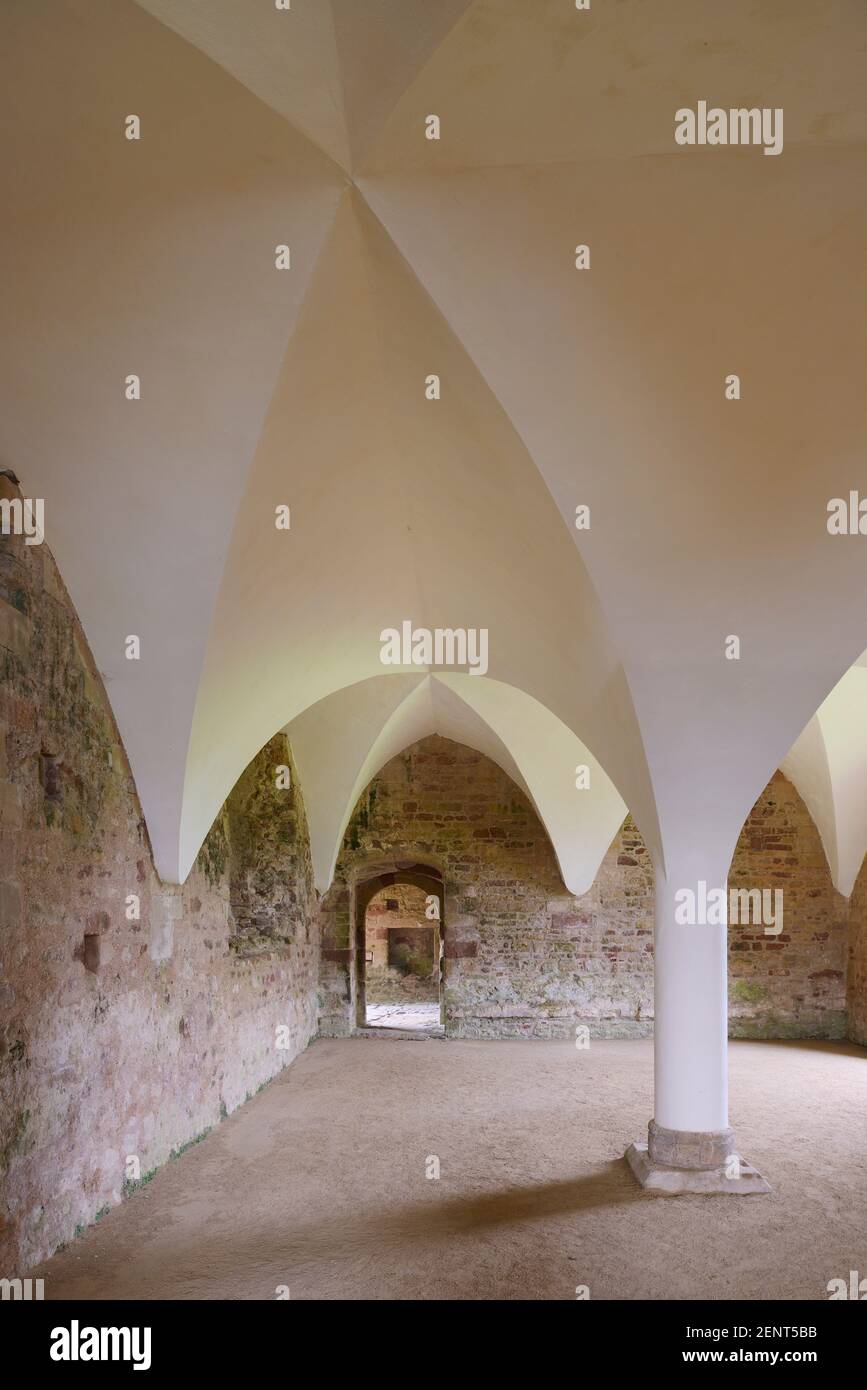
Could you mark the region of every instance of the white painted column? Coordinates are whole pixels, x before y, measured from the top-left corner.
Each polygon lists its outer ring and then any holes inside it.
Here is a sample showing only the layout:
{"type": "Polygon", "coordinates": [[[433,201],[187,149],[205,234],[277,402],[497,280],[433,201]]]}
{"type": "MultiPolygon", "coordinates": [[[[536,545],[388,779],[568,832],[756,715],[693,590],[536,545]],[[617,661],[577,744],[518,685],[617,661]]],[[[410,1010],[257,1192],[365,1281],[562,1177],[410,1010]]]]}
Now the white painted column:
{"type": "Polygon", "coordinates": [[[654,1120],[665,1129],[695,1133],[724,1131],[728,1128],[727,1055],[727,909],[722,925],[679,925],[675,919],[677,890],[687,888],[697,893],[700,879],[709,887],[726,889],[726,869],[709,862],[664,876],[657,874],[655,908],[654,1120]]]}
{"type": "Polygon", "coordinates": [[[668,1192],[712,1192],[759,1193],[771,1190],[763,1177],[734,1151],[734,1135],[728,1124],[727,1069],[727,978],[728,860],[702,853],[681,857],[667,875],[656,869],[654,1076],[654,1113],[649,1125],[647,1144],[639,1140],[628,1148],[626,1158],[641,1186],[668,1192]],[[683,920],[681,889],[692,892],[697,910],[693,922],[683,920]]]}

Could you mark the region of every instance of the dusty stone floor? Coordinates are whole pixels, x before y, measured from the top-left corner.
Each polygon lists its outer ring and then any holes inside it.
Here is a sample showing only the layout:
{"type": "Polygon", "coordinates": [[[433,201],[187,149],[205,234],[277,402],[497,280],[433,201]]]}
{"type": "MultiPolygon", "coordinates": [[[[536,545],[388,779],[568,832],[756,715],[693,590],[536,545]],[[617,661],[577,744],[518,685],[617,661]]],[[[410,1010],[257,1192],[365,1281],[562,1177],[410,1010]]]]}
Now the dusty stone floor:
{"type": "Polygon", "coordinates": [[[441,1031],[440,1016],[440,1008],[438,1003],[387,1003],[383,1004],[367,1004],[366,1009],[366,1024],[370,1026],[431,1031],[441,1031]]]}
{"type": "Polygon", "coordinates": [[[561,1042],[428,1042],[366,1039],[319,1040],[272,1084],[71,1245],[31,1273],[46,1278],[46,1299],[273,1299],[277,1286],[288,1285],[292,1299],[573,1299],[577,1284],[588,1284],[592,1298],[825,1299],[828,1279],[867,1272],[867,1050],[846,1044],[735,1042],[730,1047],[732,1115],[741,1150],[774,1184],[771,1196],[657,1196],[640,1191],[621,1157],[630,1141],[644,1136],[650,1111],[652,1044],[648,1041],[596,1041],[584,1052],[561,1042]],[[431,1155],[439,1158],[440,1179],[425,1178],[431,1155]]]}

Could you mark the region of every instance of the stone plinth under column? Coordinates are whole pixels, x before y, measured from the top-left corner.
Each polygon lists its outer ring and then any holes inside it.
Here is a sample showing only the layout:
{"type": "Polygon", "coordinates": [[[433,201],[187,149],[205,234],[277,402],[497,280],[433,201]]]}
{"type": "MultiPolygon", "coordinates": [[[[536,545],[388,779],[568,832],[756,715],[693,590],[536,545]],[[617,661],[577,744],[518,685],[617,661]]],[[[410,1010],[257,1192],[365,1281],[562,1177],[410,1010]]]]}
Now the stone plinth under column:
{"type": "Polygon", "coordinates": [[[648,1144],[632,1143],[625,1156],[629,1165],[642,1187],[648,1190],[669,1193],[691,1192],[710,1193],[723,1192],[744,1195],[770,1192],[769,1185],[756,1169],[733,1152],[733,1131],[729,1129],[711,1132],[696,1132],[668,1130],[651,1120],[649,1127],[648,1144]]]}

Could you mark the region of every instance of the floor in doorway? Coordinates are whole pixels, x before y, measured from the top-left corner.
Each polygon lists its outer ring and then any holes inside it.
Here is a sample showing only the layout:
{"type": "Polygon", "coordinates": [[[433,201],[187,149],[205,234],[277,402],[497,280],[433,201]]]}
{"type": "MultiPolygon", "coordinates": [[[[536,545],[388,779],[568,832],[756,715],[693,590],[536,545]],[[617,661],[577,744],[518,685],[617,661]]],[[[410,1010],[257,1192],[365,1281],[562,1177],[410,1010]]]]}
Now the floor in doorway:
{"type": "Polygon", "coordinates": [[[652,1042],[644,1040],[596,1040],[585,1050],[566,1042],[444,1040],[440,1046],[366,1037],[317,1041],[267,1087],[57,1255],[29,1274],[45,1278],[45,1298],[274,1300],[277,1286],[288,1285],[292,1300],[575,1299],[578,1286],[588,1286],[592,1299],[826,1299],[829,1279],[867,1276],[867,1050],[849,1044],[739,1041],[730,1045],[732,1118],[739,1149],[774,1185],[769,1196],[652,1195],[639,1189],[622,1156],[630,1142],[644,1136],[651,1111],[652,1042]]]}
{"type": "Polygon", "coordinates": [[[438,1003],[388,1003],[386,1004],[367,1004],[366,1009],[366,1023],[368,1027],[385,1027],[406,1030],[442,1031],[440,1020],[440,1007],[438,1003]]]}

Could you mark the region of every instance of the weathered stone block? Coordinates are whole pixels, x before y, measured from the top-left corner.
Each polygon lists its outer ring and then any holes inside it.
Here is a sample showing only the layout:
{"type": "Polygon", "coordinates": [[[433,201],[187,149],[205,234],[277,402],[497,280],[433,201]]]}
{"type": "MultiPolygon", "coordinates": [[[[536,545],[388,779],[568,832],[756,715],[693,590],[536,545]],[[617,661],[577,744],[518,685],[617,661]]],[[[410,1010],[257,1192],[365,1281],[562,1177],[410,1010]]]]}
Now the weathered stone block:
{"type": "Polygon", "coordinates": [[[713,1169],[723,1165],[733,1150],[734,1134],[732,1128],[711,1132],[694,1132],[668,1129],[651,1120],[649,1126],[648,1152],[653,1163],[677,1168],[702,1169],[713,1169]]]}

